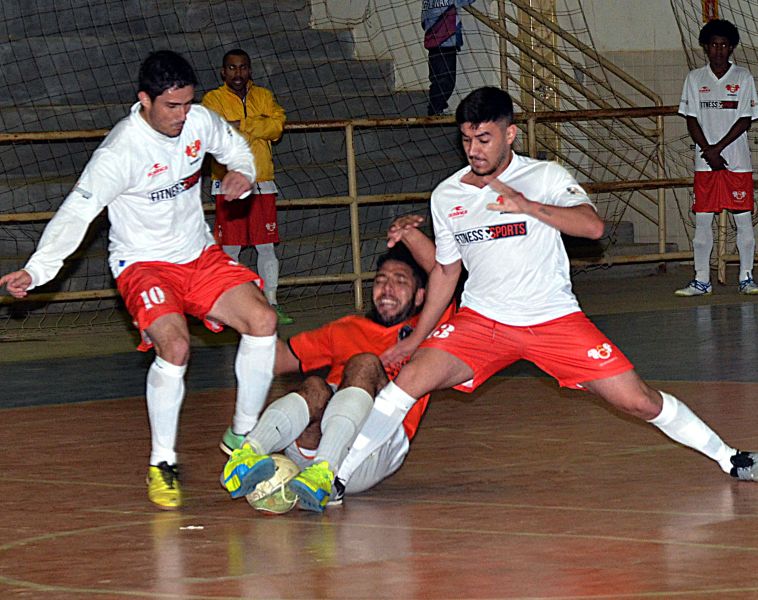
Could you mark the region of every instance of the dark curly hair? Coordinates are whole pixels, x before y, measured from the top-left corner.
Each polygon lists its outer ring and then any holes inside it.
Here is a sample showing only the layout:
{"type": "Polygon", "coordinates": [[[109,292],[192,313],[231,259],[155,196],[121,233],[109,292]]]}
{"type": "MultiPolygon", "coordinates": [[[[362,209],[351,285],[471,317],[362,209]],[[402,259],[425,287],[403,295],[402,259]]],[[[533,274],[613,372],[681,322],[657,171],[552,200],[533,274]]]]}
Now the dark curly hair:
{"type": "Polygon", "coordinates": [[[728,41],[733,48],[739,44],[740,38],[739,32],[735,25],[728,20],[720,19],[713,19],[704,25],[700,31],[698,41],[701,46],[705,46],[709,44],[713,36],[725,37],[728,41]]]}

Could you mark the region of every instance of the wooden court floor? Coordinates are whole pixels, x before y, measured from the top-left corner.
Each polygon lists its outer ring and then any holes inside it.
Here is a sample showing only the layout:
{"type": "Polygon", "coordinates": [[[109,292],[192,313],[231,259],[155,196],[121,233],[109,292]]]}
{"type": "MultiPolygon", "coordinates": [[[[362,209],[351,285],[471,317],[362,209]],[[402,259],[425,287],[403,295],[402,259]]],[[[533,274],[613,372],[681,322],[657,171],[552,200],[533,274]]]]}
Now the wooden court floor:
{"type": "MultiPolygon", "coordinates": [[[[296,510],[275,518],[255,513],[244,500],[232,501],[217,483],[225,459],[216,446],[233,410],[233,390],[210,376],[193,379],[182,415],[179,444],[187,496],[186,509],[176,513],[155,511],[146,499],[144,479],[149,440],[144,400],[128,383],[82,356],[77,367],[53,360],[4,363],[0,395],[22,388],[17,378],[24,376],[28,389],[49,390],[42,404],[0,410],[0,598],[68,599],[391,598],[758,598],[758,484],[733,481],[708,459],[668,441],[654,428],[619,415],[583,392],[560,390],[552,380],[520,366],[493,378],[471,396],[451,391],[436,393],[404,467],[381,485],[319,515],[296,510]],[[65,375],[90,391],[87,401],[67,402],[65,375]],[[101,386],[88,382],[94,370],[101,386]]],[[[728,288],[707,299],[632,302],[623,311],[609,304],[621,283],[586,299],[595,320],[633,360],[644,377],[686,401],[734,447],[758,450],[757,299],[739,297],[728,288]]],[[[221,348],[189,366],[197,373],[231,369],[221,348]]],[[[283,391],[288,382],[277,382],[274,393],[283,391]]],[[[145,372],[131,365],[139,380],[145,372]]]]}

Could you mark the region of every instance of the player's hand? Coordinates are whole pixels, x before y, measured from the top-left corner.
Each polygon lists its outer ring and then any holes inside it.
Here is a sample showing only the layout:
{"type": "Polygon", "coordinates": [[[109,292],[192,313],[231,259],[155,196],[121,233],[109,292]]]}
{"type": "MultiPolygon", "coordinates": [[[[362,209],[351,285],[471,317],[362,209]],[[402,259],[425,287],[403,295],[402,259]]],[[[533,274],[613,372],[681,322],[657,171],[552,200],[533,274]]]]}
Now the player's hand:
{"type": "Polygon", "coordinates": [[[239,172],[235,171],[228,171],[221,182],[221,193],[225,196],[228,201],[246,197],[250,192],[252,187],[246,176],[239,172]]]}
{"type": "Polygon", "coordinates": [[[404,215],[397,218],[390,226],[387,233],[387,247],[391,248],[401,241],[407,232],[419,228],[425,221],[424,217],[417,215],[404,215]]]}
{"type": "Polygon", "coordinates": [[[399,342],[382,353],[379,358],[384,366],[399,369],[406,360],[417,348],[419,344],[413,340],[411,335],[409,337],[399,342]]]}
{"type": "Polygon", "coordinates": [[[728,164],[721,154],[720,150],[715,146],[709,146],[702,149],[701,156],[713,171],[725,170],[727,168],[728,164]]]}
{"type": "Polygon", "coordinates": [[[27,296],[27,290],[32,283],[32,276],[24,269],[7,274],[0,278],[0,288],[5,286],[11,295],[17,298],[22,298],[27,296]]]}
{"type": "Polygon", "coordinates": [[[525,213],[527,203],[529,202],[523,194],[517,191],[495,178],[488,183],[489,187],[499,194],[496,202],[487,204],[486,208],[491,211],[513,213],[525,213]]]}

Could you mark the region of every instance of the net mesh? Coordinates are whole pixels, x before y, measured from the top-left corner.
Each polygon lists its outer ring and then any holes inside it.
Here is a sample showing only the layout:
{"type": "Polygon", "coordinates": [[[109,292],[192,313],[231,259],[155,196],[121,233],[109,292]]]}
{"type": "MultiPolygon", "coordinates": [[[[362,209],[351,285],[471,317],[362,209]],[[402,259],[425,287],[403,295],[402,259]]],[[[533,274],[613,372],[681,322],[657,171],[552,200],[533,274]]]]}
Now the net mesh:
{"type": "MultiPolygon", "coordinates": [[[[414,117],[426,115],[428,75],[417,1],[364,0],[346,3],[329,0],[188,1],[168,0],[115,2],[92,0],[4,0],[0,5],[0,50],[4,67],[0,72],[0,130],[10,133],[106,130],[126,114],[134,99],[138,66],[150,50],[169,48],[187,56],[199,75],[199,93],[218,87],[221,58],[229,48],[244,48],[251,56],[253,82],[273,91],[291,123],[351,118],[414,117]]],[[[573,110],[651,105],[651,101],[617,75],[594,52],[594,45],[580,0],[561,0],[554,2],[506,2],[498,15],[498,3],[478,2],[463,15],[464,46],[458,57],[458,78],[451,104],[482,84],[506,85],[520,111],[573,110]],[[560,35],[548,26],[556,22],[560,35]]],[[[280,190],[281,278],[352,273],[349,210],[335,203],[316,207],[287,204],[297,199],[348,195],[347,143],[344,130],[326,125],[307,129],[290,127],[274,149],[276,182],[280,190]]],[[[3,141],[0,145],[0,274],[20,268],[34,248],[45,224],[43,213],[56,210],[101,138],[82,135],[59,139],[3,141]]],[[[453,123],[420,122],[355,128],[357,194],[429,193],[439,181],[463,164],[453,123]]],[[[655,177],[657,144],[653,119],[610,119],[541,125],[536,139],[540,156],[560,160],[583,181],[612,181],[655,177]]],[[[117,298],[111,295],[83,301],[0,304],[0,335],[15,331],[124,322],[125,316],[117,298]]],[[[114,287],[107,265],[107,218],[95,221],[85,241],[54,281],[37,291],[95,291],[114,287]]],[[[427,214],[427,203],[398,201],[362,205],[359,212],[361,268],[370,271],[384,246],[384,233],[392,217],[410,212],[427,214]]],[[[348,312],[353,302],[348,283],[280,286],[279,301],[295,313],[325,306],[348,312]]],[[[629,212],[654,215],[656,198],[652,192],[623,192],[596,196],[601,213],[610,225],[603,249],[612,253],[629,212]]],[[[686,176],[692,167],[688,139],[684,136],[667,144],[668,176],[686,176]]],[[[671,0],[687,50],[701,24],[694,3],[671,0]]],[[[755,30],[754,1],[721,3],[723,17],[732,17],[748,39],[755,30]]],[[[743,41],[738,58],[749,65],[756,61],[754,48],[743,41]]],[[[240,259],[255,269],[254,249],[244,249],[240,259]]],[[[689,207],[688,192],[675,192],[677,206],[689,207]]],[[[683,207],[681,220],[688,223],[689,212],[683,207]]]]}

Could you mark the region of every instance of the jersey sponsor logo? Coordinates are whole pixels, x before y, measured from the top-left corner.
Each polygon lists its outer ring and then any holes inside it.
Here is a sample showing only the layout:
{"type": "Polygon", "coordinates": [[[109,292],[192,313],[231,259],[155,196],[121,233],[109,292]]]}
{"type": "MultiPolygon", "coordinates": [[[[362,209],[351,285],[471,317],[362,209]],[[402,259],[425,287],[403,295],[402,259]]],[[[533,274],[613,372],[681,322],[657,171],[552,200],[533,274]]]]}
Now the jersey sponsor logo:
{"type": "Polygon", "coordinates": [[[151,202],[154,203],[172,199],[197,185],[200,180],[201,175],[201,171],[199,170],[194,173],[167,187],[150,193],[149,197],[151,202]]]}
{"type": "Polygon", "coordinates": [[[607,342],[602,344],[588,350],[586,355],[590,358],[598,360],[606,360],[611,357],[612,351],[612,346],[607,342]]]}
{"type": "Polygon", "coordinates": [[[523,236],[527,235],[527,231],[526,222],[516,222],[485,226],[455,233],[454,236],[458,245],[465,245],[490,241],[518,236],[523,236]]]}
{"type": "Polygon", "coordinates": [[[699,93],[710,93],[711,89],[707,86],[703,86],[699,88],[699,93]]]}
{"type": "Polygon", "coordinates": [[[738,105],[737,101],[731,101],[724,100],[720,101],[700,101],[700,107],[704,109],[728,109],[730,110],[737,109],[738,105]]]}
{"type": "Polygon", "coordinates": [[[731,94],[735,94],[739,91],[740,87],[738,84],[727,84],[725,87],[727,91],[731,94]]]}
{"type": "Polygon", "coordinates": [[[462,206],[458,205],[458,206],[453,207],[447,216],[451,219],[463,217],[468,213],[467,209],[462,206]]]}
{"type": "Polygon", "coordinates": [[[187,145],[185,149],[185,153],[188,157],[193,158],[197,158],[201,148],[201,143],[199,139],[196,139],[195,141],[187,145]]]}
{"type": "Polygon", "coordinates": [[[169,167],[166,165],[162,165],[159,163],[154,163],[151,167],[147,175],[148,178],[158,175],[168,170],[169,167]]]}

